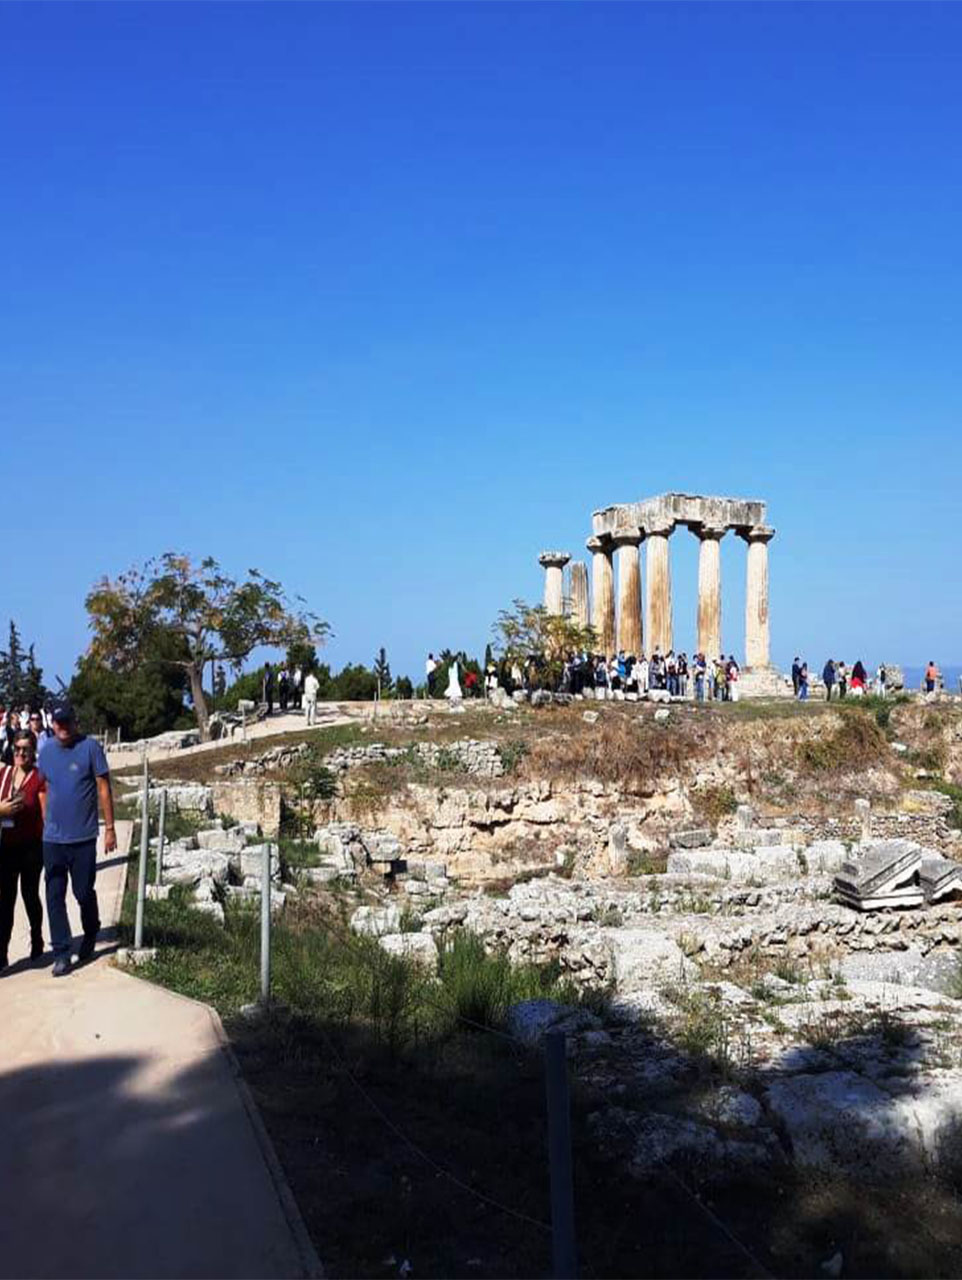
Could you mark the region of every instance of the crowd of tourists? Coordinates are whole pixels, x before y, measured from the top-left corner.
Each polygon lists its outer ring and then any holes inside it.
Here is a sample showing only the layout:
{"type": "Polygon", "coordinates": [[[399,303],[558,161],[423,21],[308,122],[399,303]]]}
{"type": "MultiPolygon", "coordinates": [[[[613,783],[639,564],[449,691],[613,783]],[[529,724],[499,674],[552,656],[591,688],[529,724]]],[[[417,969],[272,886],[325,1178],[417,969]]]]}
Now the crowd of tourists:
{"type": "Polygon", "coordinates": [[[100,924],[95,882],[99,808],[104,820],[104,848],[108,853],[117,848],[108,764],[99,741],[80,733],[72,707],[64,700],[44,708],[0,708],[0,973],[7,968],[18,891],[31,929],[30,962],[37,962],[44,956],[43,923],[40,882],[44,876],[47,913],[53,956],[53,976],[60,977],[71,972],[72,940],[66,906],[68,877],[79,908],[83,933],[77,958],[82,962],[93,956],[100,924]]]}
{"type": "Polygon", "coordinates": [[[302,666],[289,666],[285,663],[273,665],[269,662],[264,665],[262,676],[262,700],[267,706],[267,713],[271,716],[276,701],[282,714],[290,708],[302,709],[305,687],[305,678],[302,666]]]}
{"type": "MultiPolygon", "coordinates": [[[[879,664],[871,676],[861,660],[857,660],[850,669],[843,660],[828,658],[823,666],[821,678],[826,700],[860,697],[871,694],[883,698],[887,696],[890,688],[889,674],[884,664],[879,664]]],[[[803,701],[809,698],[811,679],[808,664],[797,655],[793,661],[791,674],[794,696],[803,701]]],[[[942,686],[941,672],[934,661],[930,660],[925,670],[923,682],[925,691],[931,693],[942,686]]]]}
{"type": "Polygon", "coordinates": [[[485,674],[485,692],[489,695],[500,686],[509,693],[547,688],[581,698],[635,701],[659,690],[678,698],[693,696],[695,700],[737,701],[740,666],[732,654],[711,659],[702,653],[668,652],[664,655],[657,647],[649,659],[644,652],[639,656],[621,650],[609,657],[600,654],[572,653],[566,658],[560,671],[542,655],[489,664],[485,674]]]}

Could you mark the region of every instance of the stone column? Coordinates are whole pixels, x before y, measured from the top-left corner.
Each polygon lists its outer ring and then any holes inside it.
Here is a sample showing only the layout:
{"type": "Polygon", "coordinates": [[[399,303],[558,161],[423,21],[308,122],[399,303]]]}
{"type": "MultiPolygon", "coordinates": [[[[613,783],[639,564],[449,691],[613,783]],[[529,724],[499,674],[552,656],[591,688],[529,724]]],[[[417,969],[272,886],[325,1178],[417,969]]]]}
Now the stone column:
{"type": "Polygon", "coordinates": [[[545,570],[544,607],[548,614],[561,615],[564,607],[563,584],[563,569],[570,559],[570,553],[547,551],[539,555],[539,562],[545,570]]]}
{"type": "Polygon", "coordinates": [[[766,668],[770,666],[769,605],[768,543],[774,535],[775,530],[767,526],[754,526],[739,532],[747,544],[746,614],[745,657],[747,669],[766,668]]]}
{"type": "Polygon", "coordinates": [[[672,607],[669,548],[669,538],[674,525],[667,524],[646,528],[647,559],[646,564],[646,632],[651,652],[658,648],[663,655],[673,648],[672,607]]]}
{"type": "Polygon", "coordinates": [[[615,611],[612,548],[610,543],[597,537],[590,537],[585,545],[592,554],[592,626],[595,632],[598,651],[610,657],[615,645],[615,611]]]}
{"type": "Polygon", "coordinates": [[[589,624],[589,604],[587,568],[583,561],[572,561],[570,571],[571,593],[571,619],[577,626],[586,628],[589,624]]]}
{"type": "Polygon", "coordinates": [[[699,538],[697,626],[697,649],[711,660],[721,655],[721,587],[720,542],[726,531],[724,526],[703,525],[696,531],[699,538]]]}
{"type": "Polygon", "coordinates": [[[639,550],[641,539],[640,530],[624,530],[615,532],[613,536],[618,568],[618,619],[617,648],[628,654],[640,655],[643,650],[643,630],[641,606],[641,580],[639,550]]]}

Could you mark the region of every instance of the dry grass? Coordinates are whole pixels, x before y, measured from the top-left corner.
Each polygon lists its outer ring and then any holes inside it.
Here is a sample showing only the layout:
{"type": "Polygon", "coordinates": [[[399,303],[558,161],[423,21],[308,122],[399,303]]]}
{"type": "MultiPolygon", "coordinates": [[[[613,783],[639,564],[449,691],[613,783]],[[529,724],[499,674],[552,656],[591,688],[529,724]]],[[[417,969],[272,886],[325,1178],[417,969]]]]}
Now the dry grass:
{"type": "Polygon", "coordinates": [[[539,734],[530,743],[520,767],[520,776],[529,779],[548,778],[562,780],[589,778],[617,786],[627,794],[646,794],[666,779],[677,777],[710,750],[712,735],[705,724],[693,724],[690,718],[674,718],[665,724],[656,723],[650,714],[606,711],[593,726],[569,717],[553,731],[539,734]]]}
{"type": "Polygon", "coordinates": [[[802,742],[798,750],[798,763],[805,770],[821,774],[866,769],[889,762],[891,758],[889,746],[884,733],[875,720],[858,711],[847,711],[841,714],[840,724],[828,734],[802,742]]]}

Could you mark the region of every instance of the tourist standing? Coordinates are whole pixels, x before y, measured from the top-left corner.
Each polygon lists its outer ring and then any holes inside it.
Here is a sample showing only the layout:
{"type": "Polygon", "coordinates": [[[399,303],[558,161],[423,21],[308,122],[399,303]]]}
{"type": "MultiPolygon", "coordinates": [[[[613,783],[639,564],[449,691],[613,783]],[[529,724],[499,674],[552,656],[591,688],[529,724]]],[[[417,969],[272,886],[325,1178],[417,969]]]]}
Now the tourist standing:
{"type": "Polygon", "coordinates": [[[277,679],[279,703],[282,714],[286,713],[289,704],[290,684],[289,674],[285,665],[282,665],[279,670],[277,679]]]}
{"type": "Polygon", "coordinates": [[[266,704],[267,708],[267,715],[270,716],[273,710],[274,688],[274,673],[270,663],[265,663],[262,681],[262,686],[263,700],[266,704]]]}
{"type": "Polygon", "coordinates": [[[292,678],[293,703],[297,710],[302,709],[303,689],[303,670],[299,664],[293,671],[292,678]]]}
{"type": "Polygon", "coordinates": [[[799,657],[796,655],[793,661],[791,672],[792,683],[793,687],[793,693],[796,698],[799,696],[799,692],[801,676],[801,665],[799,657]]]}
{"type": "Polygon", "coordinates": [[[854,664],[851,675],[851,691],[854,696],[861,696],[864,694],[867,683],[867,673],[861,660],[860,659],[854,664]]]}
{"type": "Polygon", "coordinates": [[[706,662],[704,654],[699,652],[694,655],[693,663],[695,690],[695,699],[699,702],[704,702],[705,698],[705,686],[706,662]]]}
{"type": "Polygon", "coordinates": [[[832,690],[836,680],[836,671],[834,661],[829,658],[826,662],[823,669],[822,676],[826,691],[826,700],[831,701],[832,690]]]}
{"type": "Polygon", "coordinates": [[[18,712],[12,709],[7,713],[6,721],[0,741],[0,764],[11,766],[13,761],[14,742],[20,730],[20,717],[18,712]]]}
{"type": "Polygon", "coordinates": [[[940,677],[940,672],[933,660],[930,660],[925,671],[925,686],[926,692],[931,693],[935,691],[940,677]]]}
{"type": "Polygon", "coordinates": [[[733,702],[738,701],[739,691],[738,686],[738,682],[740,675],[740,669],[738,664],[733,655],[730,654],[726,668],[726,681],[729,700],[733,702]]]}
{"type": "Polygon", "coordinates": [[[836,663],[836,674],[840,701],[845,698],[847,690],[848,674],[846,665],[844,661],[838,660],[836,663]]]}
{"type": "Polygon", "coordinates": [[[802,701],[808,700],[809,690],[809,674],[807,662],[802,662],[799,669],[799,677],[798,700],[802,701]]]}
{"type": "Polygon", "coordinates": [[[79,732],[72,707],[64,701],[53,708],[54,740],[46,747],[39,772],[46,785],[45,818],[43,848],[48,919],[54,956],[53,977],[69,975],[72,938],[66,908],[67,875],[80,908],[83,936],[78,956],[82,962],[93,955],[100,924],[95,886],[99,804],[105,823],[104,850],[112,853],[116,848],[112,793],[108,765],[99,742],[79,732]]]}
{"type": "Polygon", "coordinates": [[[884,665],[880,664],[876,670],[875,689],[876,695],[884,699],[886,695],[886,673],[884,665]]]}
{"type": "Polygon", "coordinates": [[[0,972],[7,967],[18,887],[27,913],[31,935],[30,960],[38,959],[43,953],[42,925],[43,914],[39,893],[40,878],[43,865],[43,817],[41,796],[44,781],[35,766],[35,742],[30,731],[20,731],[14,745],[14,764],[0,769],[0,972]]]}
{"type": "Polygon", "coordinates": [[[316,721],[316,711],[319,688],[319,680],[313,671],[309,671],[304,681],[304,693],[306,704],[306,718],[308,727],[314,725],[316,721]]]}
{"type": "Polygon", "coordinates": [[[437,664],[434,658],[433,653],[429,653],[425,662],[425,666],[427,693],[428,698],[433,698],[435,695],[435,687],[437,664]]]}

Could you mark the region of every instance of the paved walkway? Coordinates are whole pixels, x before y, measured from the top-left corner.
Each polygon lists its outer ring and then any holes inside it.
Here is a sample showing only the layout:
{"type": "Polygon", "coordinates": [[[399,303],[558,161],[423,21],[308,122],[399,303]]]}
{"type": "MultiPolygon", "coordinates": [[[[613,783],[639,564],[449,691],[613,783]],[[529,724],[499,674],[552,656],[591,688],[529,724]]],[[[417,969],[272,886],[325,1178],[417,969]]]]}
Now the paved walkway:
{"type": "MultiPolygon", "coordinates": [[[[126,859],[115,855],[101,860],[97,883],[104,929],[96,958],[65,979],[52,979],[49,956],[38,969],[27,965],[28,939],[20,904],[9,968],[0,983],[0,1277],[298,1277],[319,1274],[319,1266],[246,1088],[239,1082],[217,1018],[207,1007],[168,992],[114,968],[109,961],[113,925],[119,920],[126,859]]],[[[130,847],[131,823],[118,830],[122,849],[130,847]]],[[[76,910],[70,915],[79,936],[76,910]]]]}
{"type": "MultiPolygon", "coordinates": [[[[317,724],[308,727],[303,712],[279,713],[247,725],[244,736],[237,730],[232,738],[224,738],[184,748],[173,748],[155,745],[148,749],[147,757],[150,762],[184,758],[190,755],[203,753],[227,746],[240,746],[245,741],[296,732],[302,732],[353,723],[360,718],[370,718],[372,704],[353,704],[359,709],[347,714],[342,711],[339,704],[319,704],[317,724]]],[[[143,756],[143,749],[133,744],[126,746],[108,746],[108,756],[112,769],[125,769],[141,763],[143,756]]]]}

